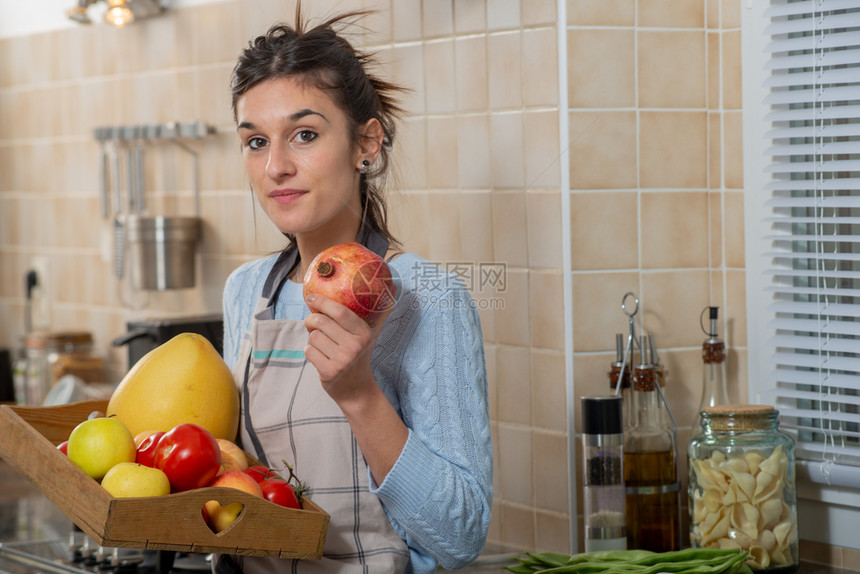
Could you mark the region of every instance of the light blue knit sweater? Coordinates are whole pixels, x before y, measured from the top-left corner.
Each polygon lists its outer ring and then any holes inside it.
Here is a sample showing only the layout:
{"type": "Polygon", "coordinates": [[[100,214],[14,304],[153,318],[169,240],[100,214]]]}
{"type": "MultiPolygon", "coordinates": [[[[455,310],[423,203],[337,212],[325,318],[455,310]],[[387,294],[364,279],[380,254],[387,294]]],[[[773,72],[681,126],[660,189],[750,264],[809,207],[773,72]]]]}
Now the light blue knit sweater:
{"type": "MultiPolygon", "coordinates": [[[[493,468],[482,330],[473,300],[461,280],[414,254],[405,253],[389,263],[397,289],[397,305],[385,322],[372,358],[372,366],[376,380],[410,431],[407,442],[397,461],[380,486],[370,477],[372,492],[378,495],[392,524],[411,550],[409,572],[430,573],[438,564],[448,569],[460,568],[478,556],[485,543],[491,513],[493,468]]],[[[276,259],[274,255],[241,266],[230,275],[224,290],[224,358],[232,368],[237,360],[238,349],[267,276],[276,259]]],[[[310,313],[303,300],[301,284],[286,282],[276,305],[276,319],[302,319],[310,313]]]]}

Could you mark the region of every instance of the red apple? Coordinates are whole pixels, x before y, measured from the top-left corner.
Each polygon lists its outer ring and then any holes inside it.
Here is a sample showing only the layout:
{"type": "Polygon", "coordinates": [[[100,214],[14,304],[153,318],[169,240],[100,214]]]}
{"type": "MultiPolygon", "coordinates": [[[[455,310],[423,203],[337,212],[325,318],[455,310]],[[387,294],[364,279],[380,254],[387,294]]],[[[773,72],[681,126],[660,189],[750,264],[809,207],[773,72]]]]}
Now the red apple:
{"type": "Polygon", "coordinates": [[[357,242],[350,242],[333,246],[319,253],[310,264],[303,280],[303,290],[305,298],[310,294],[319,294],[344,305],[370,324],[394,304],[396,289],[387,263],[380,257],[357,242]]]}
{"type": "MultiPolygon", "coordinates": [[[[215,500],[205,502],[203,509],[203,515],[212,528],[216,533],[221,532],[234,522],[245,506],[239,502],[232,502],[223,506],[215,500]]],[[[250,476],[241,471],[231,470],[218,475],[206,486],[213,487],[223,487],[241,490],[262,498],[262,490],[258,483],[250,476]]]]}
{"type": "Polygon", "coordinates": [[[232,470],[244,471],[248,466],[248,462],[247,457],[242,449],[236,444],[226,439],[218,438],[216,440],[221,451],[222,461],[220,473],[232,470]]]}

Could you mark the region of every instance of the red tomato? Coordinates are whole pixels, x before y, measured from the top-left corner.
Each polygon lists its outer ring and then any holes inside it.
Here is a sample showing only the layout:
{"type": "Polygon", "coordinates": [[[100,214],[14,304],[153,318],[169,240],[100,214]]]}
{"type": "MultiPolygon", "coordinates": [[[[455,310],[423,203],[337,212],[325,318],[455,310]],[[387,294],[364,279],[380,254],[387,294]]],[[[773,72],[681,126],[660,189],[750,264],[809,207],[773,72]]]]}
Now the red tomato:
{"type": "Polygon", "coordinates": [[[259,483],[265,479],[269,478],[282,479],[274,470],[260,465],[254,465],[256,466],[251,466],[244,470],[244,472],[252,477],[259,483]]]}
{"type": "Polygon", "coordinates": [[[263,497],[273,503],[289,508],[293,508],[300,509],[301,507],[293,487],[283,479],[277,478],[267,478],[260,482],[261,489],[263,493],[263,497]]]}
{"type": "Polygon", "coordinates": [[[68,455],[67,454],[68,441],[67,440],[58,444],[56,448],[64,454],[68,455]]]}
{"type": "Polygon", "coordinates": [[[150,435],[143,440],[138,447],[136,453],[136,458],[135,462],[150,467],[154,467],[154,459],[155,453],[159,440],[166,433],[163,431],[159,431],[150,435]]]}
{"type": "Polygon", "coordinates": [[[182,423],[166,432],[158,441],[154,455],[154,467],[163,471],[167,476],[174,491],[184,491],[206,486],[218,473],[222,462],[220,448],[215,438],[206,430],[196,424],[182,423]]]}

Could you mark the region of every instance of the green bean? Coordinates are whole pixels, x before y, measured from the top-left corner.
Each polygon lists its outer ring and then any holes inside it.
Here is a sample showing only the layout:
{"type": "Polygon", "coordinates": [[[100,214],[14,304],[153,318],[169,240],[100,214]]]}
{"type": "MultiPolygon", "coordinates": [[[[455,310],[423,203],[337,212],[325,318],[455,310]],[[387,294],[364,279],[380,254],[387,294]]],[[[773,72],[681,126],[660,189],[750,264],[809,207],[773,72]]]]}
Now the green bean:
{"type": "Polygon", "coordinates": [[[548,552],[540,553],[526,553],[524,558],[515,558],[520,564],[506,568],[515,574],[539,573],[544,574],[657,574],[663,572],[682,574],[754,574],[744,562],[747,554],[737,550],[704,548],[690,548],[684,550],[660,553],[641,550],[611,551],[602,551],[569,555],[548,552]]]}

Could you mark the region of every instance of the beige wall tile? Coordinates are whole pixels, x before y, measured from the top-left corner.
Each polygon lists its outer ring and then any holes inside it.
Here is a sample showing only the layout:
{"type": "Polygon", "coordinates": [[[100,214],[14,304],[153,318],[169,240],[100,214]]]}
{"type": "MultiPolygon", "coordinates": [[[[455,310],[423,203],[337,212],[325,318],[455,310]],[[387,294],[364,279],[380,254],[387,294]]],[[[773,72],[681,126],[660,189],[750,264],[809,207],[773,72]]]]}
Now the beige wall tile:
{"type": "Polygon", "coordinates": [[[558,13],[557,2],[554,0],[529,0],[522,3],[522,23],[523,27],[539,25],[553,24],[557,21],[558,13]]]}
{"type": "Polygon", "coordinates": [[[744,234],[743,191],[726,191],[724,195],[725,213],[726,264],[727,267],[738,268],[745,267],[744,234]]]}
{"type": "Polygon", "coordinates": [[[225,85],[229,85],[232,67],[224,66],[198,68],[194,74],[196,81],[196,91],[192,93],[200,119],[217,126],[228,126],[231,131],[236,129],[232,113],[232,98],[229,90],[225,89],[225,85]]]}
{"type": "Polygon", "coordinates": [[[636,113],[631,111],[612,111],[590,112],[571,112],[569,116],[570,166],[570,185],[572,189],[616,189],[635,188],[637,184],[637,124],[636,113]]]}
{"type": "Polygon", "coordinates": [[[498,390],[498,421],[502,423],[511,423],[525,425],[532,425],[532,419],[530,368],[530,348],[502,345],[497,348],[495,369],[496,373],[498,390]]]}
{"type": "Polygon", "coordinates": [[[421,37],[422,29],[421,17],[422,18],[421,0],[403,0],[393,2],[391,7],[392,11],[392,22],[393,38],[395,42],[400,42],[417,40],[421,37]]]}
{"type": "Polygon", "coordinates": [[[742,90],[741,37],[740,30],[722,33],[722,86],[723,108],[728,109],[742,109],[742,90]]]}
{"type": "Polygon", "coordinates": [[[706,0],[706,26],[710,29],[715,29],[720,27],[720,14],[721,10],[720,5],[718,2],[711,0],[706,0]]]}
{"type": "Polygon", "coordinates": [[[640,148],[639,183],[643,188],[704,188],[707,184],[707,117],[705,112],[679,112],[643,111],[640,115],[639,150],[640,148]]]}
{"type": "Polygon", "coordinates": [[[642,287],[640,296],[642,321],[649,333],[653,333],[656,340],[661,347],[675,347],[689,345],[691,341],[700,341],[702,333],[697,320],[703,308],[708,305],[708,272],[704,270],[679,270],[642,273],[642,287]]]}
{"type": "Polygon", "coordinates": [[[522,35],[519,30],[492,34],[487,37],[489,106],[492,110],[514,108],[521,108],[523,101],[522,94],[523,86],[522,35]]]}
{"type": "Polygon", "coordinates": [[[688,267],[706,267],[708,263],[708,192],[659,192],[659,193],[641,193],[642,225],[641,231],[642,267],[648,269],[683,268],[688,267]]]}
{"type": "Polygon", "coordinates": [[[532,389],[532,423],[534,427],[559,432],[566,432],[567,426],[565,359],[564,352],[531,348],[531,359],[530,385],[532,389]]]}
{"type": "Polygon", "coordinates": [[[638,267],[638,201],[636,192],[604,192],[591,193],[573,193],[570,198],[571,236],[571,250],[572,268],[576,270],[628,269],[638,267]]]}
{"type": "Polygon", "coordinates": [[[430,114],[453,113],[456,109],[456,97],[454,67],[454,40],[446,39],[426,43],[424,50],[424,60],[426,95],[426,111],[430,114]]]}
{"type": "MultiPolygon", "coordinates": [[[[637,36],[638,92],[638,106],[646,108],[697,108],[706,106],[705,61],[705,36],[702,31],[640,31],[637,36]]],[[[675,7],[680,3],[672,2],[675,7]]]]}
{"type": "Polygon", "coordinates": [[[705,24],[705,2],[701,0],[638,0],[638,23],[639,27],[702,28],[705,24]]]}
{"type": "Polygon", "coordinates": [[[506,267],[505,290],[498,294],[501,301],[501,306],[496,313],[496,330],[497,340],[500,344],[526,346],[530,345],[530,327],[529,306],[523,302],[530,301],[528,271],[506,267]]]}
{"type": "Polygon", "coordinates": [[[843,566],[847,569],[856,571],[860,571],[860,549],[854,549],[846,547],[842,549],[843,557],[843,566]]]}
{"type": "Polygon", "coordinates": [[[423,46],[415,44],[408,44],[394,47],[391,52],[391,72],[393,81],[411,90],[400,97],[401,105],[408,112],[412,114],[421,114],[425,112],[425,106],[426,102],[423,46]]]}
{"type": "MultiPolygon", "coordinates": [[[[482,263],[490,263],[495,261],[493,247],[492,197],[489,191],[459,193],[459,209],[460,231],[459,235],[461,240],[460,251],[462,258],[473,263],[476,269],[482,263]]],[[[483,296],[491,297],[495,294],[489,289],[479,289],[477,282],[472,295],[476,297],[483,296]]]]}
{"type": "MultiPolygon", "coordinates": [[[[720,0],[721,20],[722,29],[733,29],[741,27],[741,8],[742,4],[741,0],[720,0]]],[[[709,4],[716,4],[716,1],[709,1],[709,4]]]]}
{"type": "Polygon", "coordinates": [[[745,272],[741,270],[726,270],[726,308],[723,312],[727,322],[725,338],[727,345],[738,347],[747,346],[747,322],[745,272]]]}
{"type": "MultiPolygon", "coordinates": [[[[581,398],[588,396],[598,396],[609,395],[613,393],[610,387],[608,375],[610,367],[616,356],[614,350],[610,353],[605,352],[593,353],[575,353],[574,358],[574,377],[575,395],[573,403],[576,434],[582,432],[582,417],[581,398]]],[[[626,319],[617,319],[612,322],[618,333],[627,329],[626,319]]],[[[604,348],[614,347],[614,333],[612,339],[600,342],[604,348]]]]}
{"type": "Polygon", "coordinates": [[[429,211],[427,220],[429,224],[429,231],[431,239],[429,255],[431,260],[445,262],[461,261],[460,248],[461,243],[460,234],[459,193],[430,193],[428,199],[429,211]]]}
{"type": "Polygon", "coordinates": [[[395,176],[393,188],[400,189],[422,189],[427,187],[427,138],[426,121],[424,117],[417,117],[402,122],[398,128],[394,146],[393,163],[394,168],[392,172],[395,176]]]}
{"type": "Polygon", "coordinates": [[[635,22],[635,0],[567,0],[567,16],[568,24],[583,26],[633,26],[635,22]]]}
{"type": "Polygon", "coordinates": [[[534,547],[535,542],[534,521],[535,511],[531,508],[527,508],[517,505],[503,502],[501,511],[502,533],[501,542],[508,547],[513,548],[527,548],[534,547]]]}
{"type": "Polygon", "coordinates": [[[533,438],[534,458],[533,462],[535,470],[534,477],[535,504],[536,508],[563,513],[567,512],[569,508],[567,439],[564,434],[541,431],[534,431],[533,438]]]}
{"type": "Polygon", "coordinates": [[[524,141],[528,143],[524,148],[526,189],[545,188],[557,188],[560,184],[559,120],[557,110],[537,110],[525,112],[524,117],[524,141]]]}
{"type": "Polygon", "coordinates": [[[708,112],[707,120],[708,122],[708,175],[707,173],[708,187],[711,189],[718,189],[722,187],[723,157],[723,141],[722,112],[708,112]]]}
{"type": "Polygon", "coordinates": [[[573,277],[572,307],[573,319],[573,352],[596,351],[614,348],[615,334],[626,328],[626,319],[620,309],[622,299],[628,291],[639,292],[639,275],[634,272],[619,272],[617,273],[576,273],[573,277]]]}
{"type": "Polygon", "coordinates": [[[458,132],[456,118],[449,116],[427,117],[427,185],[432,188],[452,188],[457,186],[459,174],[458,151],[458,144],[457,140],[458,132]]]}
{"type": "Polygon", "coordinates": [[[721,192],[708,192],[708,213],[709,257],[709,266],[712,268],[718,268],[722,266],[723,262],[723,234],[724,236],[723,198],[724,194],[721,192]]]}
{"type": "Polygon", "coordinates": [[[724,165],[725,187],[734,190],[740,190],[744,188],[743,179],[743,135],[742,112],[738,111],[723,112],[723,131],[725,143],[723,147],[725,158],[724,165]]]}
{"type": "Polygon", "coordinates": [[[555,28],[528,29],[523,31],[523,103],[527,106],[553,106],[558,104],[558,43],[555,28]]]}
{"type": "Polygon", "coordinates": [[[496,189],[523,189],[525,185],[524,147],[525,143],[523,133],[523,114],[516,112],[505,112],[490,114],[490,130],[489,153],[491,185],[496,189]]]}
{"type": "MultiPolygon", "coordinates": [[[[498,462],[499,484],[500,488],[498,494],[502,500],[516,504],[533,505],[533,479],[531,470],[533,466],[533,442],[531,429],[500,423],[498,430],[499,436],[498,445],[499,451],[498,462]],[[511,453],[515,456],[505,456],[505,453],[511,453]]],[[[506,518],[503,525],[506,531],[510,525],[506,518]]],[[[530,524],[528,530],[532,530],[530,524]]]]}
{"type": "MultiPolygon", "coordinates": [[[[674,417],[679,427],[690,427],[696,417],[696,412],[701,399],[703,380],[703,367],[701,347],[697,346],[691,349],[679,349],[663,350],[663,342],[659,339],[655,340],[661,360],[665,366],[667,372],[666,383],[664,390],[665,396],[674,417]]],[[[707,335],[700,332],[699,340],[704,341],[707,335]]]]}
{"type": "Polygon", "coordinates": [[[722,105],[721,58],[721,34],[717,32],[707,32],[706,37],[707,64],[706,68],[707,74],[707,107],[712,110],[720,109],[722,105]]]}
{"type": "Polygon", "coordinates": [[[454,20],[455,32],[458,34],[465,34],[486,31],[487,11],[486,0],[475,0],[467,2],[454,2],[454,20]]]}
{"type": "Polygon", "coordinates": [[[635,102],[634,68],[635,64],[635,38],[633,30],[605,29],[575,29],[568,31],[568,105],[572,108],[599,108],[632,106],[635,102]]]}
{"type": "Polygon", "coordinates": [[[527,205],[525,192],[494,192],[492,196],[493,219],[494,253],[496,261],[507,265],[509,269],[513,267],[528,267],[527,205]]]}
{"type": "Polygon", "coordinates": [[[568,554],[572,553],[570,546],[570,525],[568,513],[561,514],[542,511],[539,510],[535,512],[535,528],[537,544],[537,551],[542,552],[547,551],[568,554]]]}
{"type": "Polygon", "coordinates": [[[487,16],[487,27],[489,31],[516,28],[521,26],[521,0],[493,0],[488,3],[487,16]]]}
{"type": "Polygon", "coordinates": [[[487,109],[489,100],[488,93],[487,49],[485,35],[455,39],[456,78],[457,82],[457,103],[459,111],[483,111],[487,109]]]}
{"type": "Polygon", "coordinates": [[[565,346],[564,331],[564,316],[563,279],[561,274],[556,272],[529,271],[529,315],[532,347],[560,350],[564,350],[565,346]]]}
{"type": "Polygon", "coordinates": [[[562,265],[562,223],[561,198],[559,193],[555,191],[543,192],[527,192],[527,215],[529,266],[533,268],[545,268],[560,269],[562,265]]]}
{"type": "Polygon", "coordinates": [[[468,189],[488,189],[491,181],[490,169],[489,118],[486,114],[460,116],[457,120],[457,145],[459,174],[458,187],[468,189]]]}
{"type": "Polygon", "coordinates": [[[799,553],[805,561],[821,564],[828,564],[837,567],[842,567],[842,548],[837,546],[832,546],[822,543],[805,540],[799,540],[799,553]]]}
{"type": "Polygon", "coordinates": [[[422,5],[422,22],[423,30],[422,37],[426,39],[442,36],[448,36],[454,33],[454,20],[453,3],[426,3],[422,5]]]}

